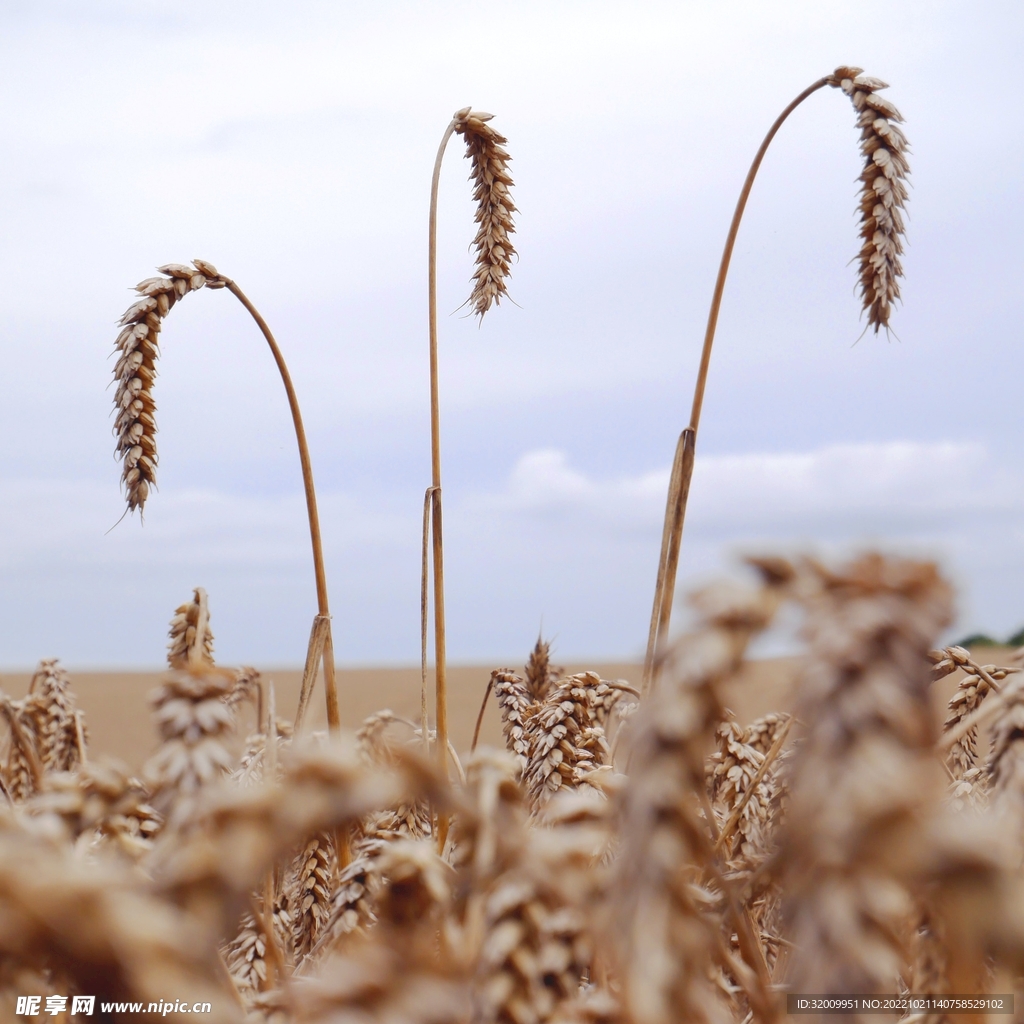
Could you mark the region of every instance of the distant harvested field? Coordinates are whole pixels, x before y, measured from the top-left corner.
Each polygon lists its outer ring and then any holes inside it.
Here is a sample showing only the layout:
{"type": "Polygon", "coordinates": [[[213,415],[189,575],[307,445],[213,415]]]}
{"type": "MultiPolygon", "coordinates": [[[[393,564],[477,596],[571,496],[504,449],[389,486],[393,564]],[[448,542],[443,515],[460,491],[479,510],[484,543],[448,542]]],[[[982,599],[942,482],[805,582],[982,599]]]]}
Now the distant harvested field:
{"type": "MultiPolygon", "coordinates": [[[[86,715],[92,752],[113,755],[137,770],[157,746],[148,697],[163,677],[163,672],[71,672],[73,685],[86,715]]],[[[419,716],[420,669],[408,667],[338,669],[343,725],[354,729],[370,713],[385,708],[417,721],[419,716]]],[[[768,712],[791,709],[790,693],[799,661],[794,658],[774,658],[749,662],[738,680],[726,686],[727,705],[741,722],[748,722],[768,712]]],[[[476,716],[492,668],[496,666],[449,666],[450,724],[452,742],[459,752],[469,749],[476,716]]],[[[291,719],[297,705],[301,669],[279,669],[264,674],[276,684],[278,716],[291,719]]],[[[638,686],[642,666],[632,663],[575,663],[564,666],[569,673],[591,669],[607,679],[624,679],[638,686]]],[[[498,712],[493,700],[489,702],[481,732],[481,743],[503,746],[498,712]]],[[[940,724],[945,715],[945,705],[963,674],[955,673],[935,685],[936,716],[940,724]]],[[[0,674],[0,688],[16,699],[26,694],[30,673],[0,674]]],[[[310,723],[314,729],[326,729],[326,722],[321,677],[311,707],[310,723]]],[[[1010,648],[974,648],[979,661],[1004,664],[1010,648]]],[[[433,696],[431,690],[428,707],[433,721],[433,696]]]]}

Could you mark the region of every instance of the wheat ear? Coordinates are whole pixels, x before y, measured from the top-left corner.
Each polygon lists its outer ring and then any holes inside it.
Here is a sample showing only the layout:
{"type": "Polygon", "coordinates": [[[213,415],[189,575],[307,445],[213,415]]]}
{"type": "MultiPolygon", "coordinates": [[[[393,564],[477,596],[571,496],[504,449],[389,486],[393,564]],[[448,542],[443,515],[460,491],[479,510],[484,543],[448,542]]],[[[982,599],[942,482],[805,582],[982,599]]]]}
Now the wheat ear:
{"type": "Polygon", "coordinates": [[[155,407],[151,390],[156,376],[157,340],[164,318],[179,298],[200,288],[228,289],[244,306],[262,332],[274,358],[286,392],[295,431],[303,479],[314,566],[318,608],[311,635],[303,684],[303,695],[311,688],[319,663],[323,662],[328,724],[333,731],[340,727],[330,616],[320,526],[310,456],[297,397],[284,357],[266,321],[234,281],[218,272],[210,262],[195,259],[192,266],[169,264],[159,268],[162,277],[147,278],[135,287],[141,297],[121,317],[122,330],[115,343],[120,354],[114,369],[116,454],[122,461],[122,478],[129,511],[142,511],[155,480],[157,465],[155,407]]]}
{"type": "MultiPolygon", "coordinates": [[[[474,242],[477,252],[477,266],[470,300],[474,312],[481,317],[505,292],[505,279],[509,272],[509,257],[515,253],[507,237],[514,229],[511,216],[515,209],[508,194],[512,182],[507,170],[509,155],[502,147],[507,140],[488,124],[492,116],[466,107],[456,112],[444,133],[438,149],[432,175],[428,229],[428,302],[432,480],[428,495],[432,545],[435,657],[435,713],[437,736],[436,756],[443,772],[447,772],[448,728],[446,678],[446,642],[443,563],[441,469],[437,331],[436,248],[437,207],[441,166],[448,141],[454,133],[463,134],[467,144],[467,154],[471,160],[478,229],[474,242]]],[[[447,819],[439,817],[438,837],[439,849],[443,849],[448,827],[447,819]]],[[[424,559],[422,592],[426,594],[426,565],[424,559]]]]}
{"type": "Polygon", "coordinates": [[[642,685],[645,692],[653,683],[660,652],[668,638],[680,545],[694,461],[696,441],[714,338],[725,284],[738,231],[753,183],[770,143],[788,116],[809,96],[826,86],[841,88],[850,96],[859,114],[862,152],[865,156],[860,205],[861,217],[860,288],[869,328],[887,327],[893,302],[899,297],[898,279],[903,272],[898,258],[902,251],[903,211],[907,196],[904,181],[909,169],[906,160],[907,141],[897,123],[902,119],[895,107],[875,93],[886,86],[882,81],[861,75],[859,69],[842,65],[801,92],[779,115],[763,140],[750,167],[734,212],[719,268],[707,323],[689,422],[677,444],[670,481],[642,685]]]}
{"type": "Polygon", "coordinates": [[[202,588],[195,588],[192,601],[178,607],[171,621],[168,633],[169,638],[167,660],[172,669],[183,669],[193,668],[197,670],[214,665],[213,648],[214,639],[210,625],[207,592],[202,588]]]}

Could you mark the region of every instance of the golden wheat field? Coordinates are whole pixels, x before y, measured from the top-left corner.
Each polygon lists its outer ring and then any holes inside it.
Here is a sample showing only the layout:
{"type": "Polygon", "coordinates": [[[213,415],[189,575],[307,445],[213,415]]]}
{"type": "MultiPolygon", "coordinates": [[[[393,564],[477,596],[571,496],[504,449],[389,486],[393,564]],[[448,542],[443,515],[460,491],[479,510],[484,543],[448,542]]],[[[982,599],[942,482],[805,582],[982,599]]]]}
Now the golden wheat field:
{"type": "Polygon", "coordinates": [[[1024,651],[941,645],[953,619],[953,591],[935,564],[868,552],[830,566],[809,557],[751,556],[735,576],[689,593],[691,625],[671,633],[684,521],[711,349],[733,246],[757,170],[781,123],[810,95],[830,88],[851,101],[860,142],[858,286],[869,331],[887,331],[900,291],[908,144],[885,83],[845,64],[812,83],[783,110],[759,148],[741,193],[718,274],[689,423],[680,434],[670,480],[645,660],[639,665],[558,665],[542,637],[517,665],[462,667],[447,664],[436,283],[436,220],[441,161],[454,136],[466,143],[475,212],[474,269],[468,307],[479,318],[501,302],[516,255],[508,142],[485,112],[463,106],[444,129],[433,170],[428,234],[430,477],[422,505],[421,665],[412,669],[338,669],[310,450],[289,369],[270,327],[237,283],[208,262],[170,263],[139,283],[116,337],[114,432],[128,514],[155,500],[158,339],[175,305],[202,288],[234,296],[251,315],[274,357],[291,414],[304,484],[317,608],[302,669],[278,671],[217,663],[216,602],[201,586],[170,616],[165,672],[68,674],[55,659],[0,681],[0,1016],[70,1021],[201,1020],[242,1024],[771,1024],[796,1014],[927,1021],[1005,1019],[1024,972],[1024,651]],[[772,661],[751,658],[751,644],[798,621],[799,652],[772,661]]]}

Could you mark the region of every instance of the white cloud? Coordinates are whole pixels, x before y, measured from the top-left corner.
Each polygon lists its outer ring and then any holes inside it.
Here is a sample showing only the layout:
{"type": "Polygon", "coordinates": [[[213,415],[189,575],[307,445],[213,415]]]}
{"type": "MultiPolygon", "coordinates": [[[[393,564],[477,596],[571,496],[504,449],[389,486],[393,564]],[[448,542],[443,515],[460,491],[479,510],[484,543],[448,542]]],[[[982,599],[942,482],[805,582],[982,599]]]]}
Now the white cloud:
{"type": "MultiPolygon", "coordinates": [[[[876,444],[838,444],[809,451],[696,457],[686,525],[694,533],[822,536],[882,527],[889,533],[928,532],[943,524],[962,523],[979,516],[1001,514],[1024,509],[1024,487],[1005,469],[995,464],[983,444],[891,442],[876,444]]],[[[569,513],[625,530],[661,522],[669,474],[668,469],[598,482],[571,466],[566,452],[548,449],[525,453],[515,464],[504,490],[476,498],[481,507],[535,515],[569,513]]]]}
{"type": "MultiPolygon", "coordinates": [[[[197,583],[210,590],[221,653],[227,660],[285,664],[299,661],[313,606],[312,574],[302,495],[258,496],[195,489],[156,495],[144,527],[131,520],[105,533],[121,509],[110,487],[28,479],[6,487],[0,498],[0,571],[19,584],[0,593],[0,664],[23,664],[45,653],[59,653],[76,663],[153,663],[160,658],[168,613],[197,583]]],[[[963,625],[1007,632],[1024,622],[1024,485],[979,443],[894,443],[828,446],[802,452],[697,457],[680,570],[681,592],[710,574],[733,571],[735,553],[746,550],[814,550],[836,556],[869,544],[938,558],[962,590],[963,625]]],[[[631,656],[642,648],[669,470],[601,479],[574,466],[566,452],[540,448],[520,456],[497,488],[470,493],[454,487],[446,496],[446,550],[451,654],[455,661],[506,657],[526,646],[542,618],[567,656],[631,656]]],[[[388,492],[359,496],[325,492],[319,501],[342,661],[413,661],[417,655],[420,504],[417,495],[388,492]]]]}

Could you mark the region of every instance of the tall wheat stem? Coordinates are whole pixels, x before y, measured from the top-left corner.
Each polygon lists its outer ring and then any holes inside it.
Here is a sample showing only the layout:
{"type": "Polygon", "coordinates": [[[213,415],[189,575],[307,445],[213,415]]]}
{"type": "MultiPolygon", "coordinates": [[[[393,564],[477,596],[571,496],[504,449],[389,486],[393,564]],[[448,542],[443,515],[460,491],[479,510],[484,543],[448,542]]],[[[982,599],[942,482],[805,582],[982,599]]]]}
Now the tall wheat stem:
{"type": "MultiPolygon", "coordinates": [[[[428,294],[431,445],[432,478],[430,496],[434,606],[436,754],[442,773],[447,776],[448,721],[447,716],[445,608],[444,599],[440,430],[438,372],[436,272],[437,232],[437,206],[441,166],[447,144],[459,123],[453,119],[445,130],[437,152],[432,177],[429,216],[428,263],[428,294]]],[[[443,849],[448,825],[447,817],[443,815],[438,819],[438,846],[443,849]]]]}
{"type": "Polygon", "coordinates": [[[816,91],[830,84],[830,76],[820,79],[797,96],[776,119],[761,144],[750,167],[738,200],[724,247],[709,313],[693,400],[689,425],[680,436],[673,465],[644,670],[643,689],[645,693],[650,689],[656,675],[658,657],[667,639],[669,629],[680,545],[694,461],[696,440],[711,354],[724,288],[739,227],[753,183],[767,149],[781,126],[795,108],[816,91]]]}
{"type": "MultiPolygon", "coordinates": [[[[322,658],[307,659],[305,675],[310,673],[310,660],[313,679],[321,659],[323,664],[327,718],[330,729],[336,732],[341,726],[335,676],[334,654],[330,626],[330,615],[320,527],[310,456],[297,396],[285,360],[266,321],[234,281],[221,275],[221,280],[249,312],[265,337],[278,368],[286,391],[297,440],[306,501],[314,565],[319,619],[325,620],[322,630],[322,658]]],[[[315,622],[311,646],[318,631],[315,622]]],[[[302,689],[306,689],[305,678],[302,689]]]]}

